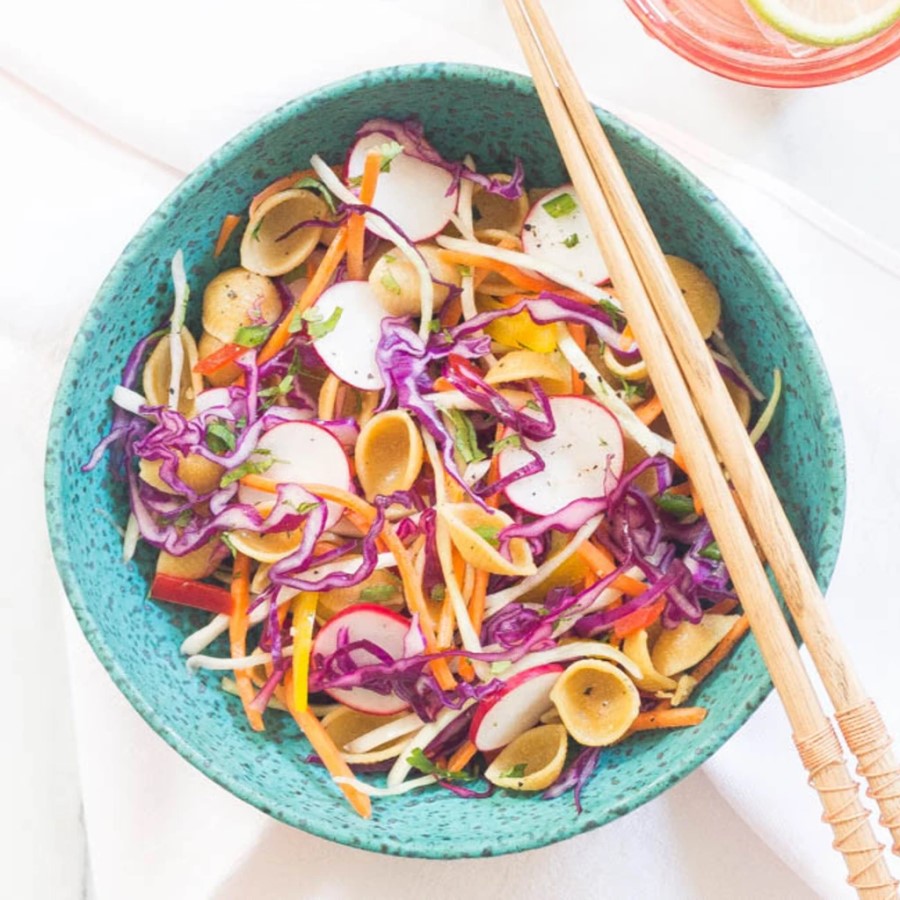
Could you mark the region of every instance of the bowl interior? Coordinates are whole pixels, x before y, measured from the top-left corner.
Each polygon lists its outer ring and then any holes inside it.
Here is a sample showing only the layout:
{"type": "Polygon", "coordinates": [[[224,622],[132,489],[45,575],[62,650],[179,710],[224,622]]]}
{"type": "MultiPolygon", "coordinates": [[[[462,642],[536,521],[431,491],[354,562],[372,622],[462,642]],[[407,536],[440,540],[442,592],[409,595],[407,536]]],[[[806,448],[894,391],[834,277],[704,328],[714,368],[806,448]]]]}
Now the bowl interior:
{"type": "MultiPolygon", "coordinates": [[[[84,632],[121,690],[155,730],[193,764],[233,793],[287,823],[346,844],[393,854],[438,857],[489,855],[540,846],[598,826],[645,802],[692,770],[739,727],[771,688],[752,637],[705,683],[696,700],[710,711],[700,728],[644,735],[604,752],[599,772],[584,794],[584,813],[576,817],[570,796],[551,801],[499,792],[485,801],[466,801],[438,789],[375,802],[373,820],[364,823],[338,797],[323,769],[303,762],[310,747],[277,711],[268,715],[268,734],[249,732],[236,699],[220,691],[215,673],[190,676],[177,649],[183,637],[206,618],[146,600],[150,554],[139,553],[137,565],[123,566],[115,523],[124,523],[127,509],[122,485],[113,479],[105,463],[86,476],[79,469],[110,424],[109,396],[133,343],[164,320],[170,307],[169,260],[183,247],[195,296],[216,270],[236,262],[236,242],[218,262],[211,253],[223,215],[244,210],[251,195],[277,176],[306,166],[313,151],[339,163],[357,126],[370,115],[419,116],[436,147],[453,159],[472,151],[482,171],[505,170],[521,155],[531,185],[561,183],[565,173],[530,81],[507,73],[473,67],[428,65],[371,72],[295,101],[245,131],[192,174],[145,224],[103,285],[73,345],[56,402],[48,447],[47,512],[57,564],[84,632]]],[[[752,377],[766,391],[774,366],[783,369],[787,389],[772,429],[773,448],[767,465],[822,585],[828,583],[840,536],[844,497],[843,445],[833,395],[808,329],[785,288],[749,236],[705,188],[653,144],[606,113],[600,115],[664,248],[699,263],[718,285],[724,299],[727,334],[752,377]]]]}

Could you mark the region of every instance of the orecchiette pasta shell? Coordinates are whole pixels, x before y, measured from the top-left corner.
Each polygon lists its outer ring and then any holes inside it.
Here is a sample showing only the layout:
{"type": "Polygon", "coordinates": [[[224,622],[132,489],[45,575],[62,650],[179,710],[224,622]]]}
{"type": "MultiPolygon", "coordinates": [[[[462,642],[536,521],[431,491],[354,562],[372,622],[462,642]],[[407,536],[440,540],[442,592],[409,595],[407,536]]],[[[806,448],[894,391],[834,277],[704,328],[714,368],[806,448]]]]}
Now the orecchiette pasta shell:
{"type": "Polygon", "coordinates": [[[485,772],[485,778],[499,787],[521,791],[535,791],[547,789],[561,774],[566,758],[568,739],[565,727],[559,724],[548,724],[535,727],[518,736],[499,753],[485,772]]]}
{"type": "Polygon", "coordinates": [[[521,538],[513,538],[509,543],[509,559],[500,553],[498,534],[514,522],[507,514],[498,510],[485,510],[475,503],[464,502],[460,503],[447,503],[437,507],[437,513],[446,524],[451,540],[464,560],[476,568],[495,574],[523,577],[534,573],[536,569],[528,542],[521,538]]]}
{"type": "MultiPolygon", "coordinates": [[[[382,307],[392,316],[415,315],[421,314],[421,293],[420,276],[410,260],[395,247],[391,247],[377,258],[368,276],[369,284],[382,307]]],[[[419,243],[416,248],[421,255],[434,281],[433,308],[435,312],[441,309],[449,294],[449,285],[459,287],[460,275],[458,267],[444,261],[437,246],[419,243]]]]}
{"type": "MultiPolygon", "coordinates": [[[[142,378],[143,393],[150,406],[167,406],[172,369],[170,343],[172,336],[168,334],[162,337],[145,363],[142,378]]],[[[198,360],[198,348],[191,333],[185,328],[180,331],[183,350],[183,359],[177,410],[189,418],[194,414],[196,397],[203,389],[202,378],[192,370],[198,360]]]]}
{"type": "Polygon", "coordinates": [[[367,498],[371,500],[378,495],[388,495],[396,491],[408,490],[413,485],[421,470],[423,459],[423,443],[418,429],[409,414],[401,410],[391,410],[374,415],[362,429],[356,443],[355,462],[358,477],[367,498]]]}
{"type": "Polygon", "coordinates": [[[396,757],[409,740],[409,735],[403,735],[396,739],[364,753],[349,753],[344,748],[354,740],[388,723],[408,715],[404,712],[391,716],[379,716],[362,713],[342,706],[328,713],[322,720],[322,725],[341,752],[346,761],[352,764],[368,764],[382,762],[396,757]]]}
{"type": "MultiPolygon", "coordinates": [[[[189,454],[180,460],[176,468],[176,474],[183,483],[198,493],[206,494],[216,489],[224,472],[224,467],[197,454],[189,454]]],[[[139,463],[139,476],[147,483],[165,493],[176,494],[177,492],[164,481],[160,475],[161,461],[141,459],[139,463]]]]}
{"type": "MultiPolygon", "coordinates": [[[[476,186],[472,196],[473,216],[477,230],[498,229],[518,234],[521,230],[530,206],[528,195],[523,191],[519,198],[510,200],[486,190],[480,186],[476,186]]],[[[495,174],[490,177],[501,183],[508,184],[512,177],[507,174],[495,174]]]]}
{"type": "Polygon", "coordinates": [[[717,325],[721,316],[721,300],[715,285],[701,269],[687,260],[676,256],[666,255],[666,259],[678,285],[682,292],[687,305],[704,339],[708,339],[717,325]]]}
{"type": "Polygon", "coordinates": [[[513,382],[523,382],[532,379],[537,380],[545,391],[550,394],[570,393],[572,384],[571,369],[564,357],[557,351],[550,353],[541,353],[529,350],[514,350],[501,357],[498,361],[485,375],[485,382],[494,385],[513,382]]]}
{"type": "Polygon", "coordinates": [[[656,670],[666,676],[676,675],[694,666],[709,654],[728,632],[738,617],[713,614],[706,614],[699,623],[682,622],[673,629],[663,629],[651,650],[651,659],[656,670]]]}
{"type": "Polygon", "coordinates": [[[367,578],[358,584],[347,588],[338,588],[320,593],[317,608],[317,615],[322,621],[326,621],[350,606],[361,602],[377,604],[398,611],[404,607],[405,600],[401,581],[397,576],[386,570],[381,569],[375,571],[367,578]]]}
{"type": "Polygon", "coordinates": [[[204,330],[224,343],[232,342],[240,328],[257,325],[270,325],[278,319],[282,310],[282,302],[275,284],[267,277],[244,268],[236,267],[222,272],[211,280],[204,291],[202,317],[204,330]]]}
{"type": "Polygon", "coordinates": [[[157,559],[156,569],[157,573],[185,579],[198,580],[209,576],[228,552],[226,547],[217,537],[198,548],[180,557],[173,556],[165,551],[161,551],[157,559]]]}
{"type": "Polygon", "coordinates": [[[625,735],[640,711],[640,696],[635,685],[627,675],[610,663],[600,660],[582,660],[568,667],[555,684],[550,696],[569,734],[577,741],[586,746],[608,746],[625,735]]]}
{"type": "Polygon", "coordinates": [[[625,638],[622,650],[638,667],[641,671],[642,677],[636,680],[637,687],[648,692],[663,691],[674,691],[677,685],[674,680],[657,672],[652,663],[648,645],[648,635],[646,629],[641,629],[625,638]]]}
{"type": "Polygon", "coordinates": [[[291,189],[277,193],[263,202],[249,222],[241,243],[241,263],[244,268],[261,275],[274,276],[288,273],[306,260],[319,242],[324,228],[319,225],[309,225],[293,230],[302,222],[327,220],[329,213],[328,207],[318,194],[311,191],[291,189]]]}
{"type": "MultiPolygon", "coordinates": [[[[291,530],[267,533],[258,533],[242,529],[233,531],[228,534],[230,542],[236,550],[243,553],[253,559],[263,563],[273,563],[289,555],[298,548],[302,540],[303,531],[302,526],[291,530]]],[[[271,510],[272,504],[258,506],[259,512],[265,517],[271,510]]]]}

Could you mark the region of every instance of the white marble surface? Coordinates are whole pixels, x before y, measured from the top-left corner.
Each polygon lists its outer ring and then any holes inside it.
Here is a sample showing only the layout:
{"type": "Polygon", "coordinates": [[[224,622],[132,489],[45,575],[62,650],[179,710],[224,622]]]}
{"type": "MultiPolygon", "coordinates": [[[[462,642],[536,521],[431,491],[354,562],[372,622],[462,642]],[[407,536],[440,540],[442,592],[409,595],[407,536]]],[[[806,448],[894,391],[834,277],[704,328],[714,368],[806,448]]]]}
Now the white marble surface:
{"type": "MultiPolygon", "coordinates": [[[[523,68],[496,0],[343,2],[337,12],[273,0],[247,52],[246,5],[160,2],[137,9],[96,0],[74,5],[39,1],[0,13],[0,196],[7,202],[0,223],[0,258],[9,277],[0,282],[0,385],[5,426],[0,458],[3,473],[16,473],[8,506],[18,512],[0,520],[5,578],[0,593],[0,608],[16,630],[7,629],[7,722],[12,739],[0,741],[0,764],[6,776],[5,814],[0,821],[0,855],[6,863],[4,895],[27,898],[79,898],[89,884],[62,622],[62,607],[47,560],[40,494],[42,437],[56,373],[80,314],[126,240],[178,179],[239,127],[311,86],[372,66],[431,58],[460,59],[523,68]],[[306,65],[296,35],[316,15],[316,41],[333,34],[334,53],[316,55],[315,66],[306,65]],[[196,65],[197,44],[220,46],[219,65],[196,65]]],[[[900,157],[900,63],[847,85],[790,94],[730,84],[691,67],[646,37],[619,2],[586,4],[560,0],[547,3],[592,96],[646,114],[800,189],[895,248],[900,248],[900,182],[894,170],[900,157]]],[[[743,876],[730,893],[735,897],[803,897],[811,894],[732,812],[700,773],[663,799],[616,825],[624,848],[631,830],[675,825],[684,832],[678,871],[665,881],[668,897],[718,897],[737,868],[743,876]]],[[[301,851],[318,866],[315,897],[350,897],[368,882],[350,873],[356,854],[313,841],[301,851]]],[[[401,871],[402,896],[413,896],[426,885],[411,864],[380,860],[370,866],[383,891],[401,871]]],[[[216,896],[236,897],[253,890],[253,855],[216,896]]],[[[523,858],[525,871],[577,857],[571,841],[559,854],[544,850],[523,858]]],[[[518,871],[512,864],[480,869],[486,897],[518,871]]],[[[140,837],[141,809],[116,810],[136,842],[140,837]]],[[[72,669],[80,687],[102,674],[86,675],[83,660],[72,669]]],[[[271,839],[296,848],[289,832],[272,825],[271,839]]],[[[125,703],[107,686],[111,711],[125,703]]],[[[140,752],[170,754],[160,743],[140,752]]],[[[135,721],[135,743],[145,727],[135,721]]],[[[104,719],[89,720],[101,732],[104,719]]]]}

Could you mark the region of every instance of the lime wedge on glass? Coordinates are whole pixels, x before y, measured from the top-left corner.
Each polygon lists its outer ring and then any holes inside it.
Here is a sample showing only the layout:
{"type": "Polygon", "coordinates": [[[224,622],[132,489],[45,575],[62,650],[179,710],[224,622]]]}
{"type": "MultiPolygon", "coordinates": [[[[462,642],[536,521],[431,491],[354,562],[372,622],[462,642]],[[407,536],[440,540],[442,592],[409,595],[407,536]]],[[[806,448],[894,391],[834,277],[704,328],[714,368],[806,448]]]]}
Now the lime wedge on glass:
{"type": "Polygon", "coordinates": [[[830,46],[854,43],[877,34],[900,18],[900,0],[745,0],[748,6],[758,14],[765,22],[784,34],[802,43],[824,46],[830,46]]]}

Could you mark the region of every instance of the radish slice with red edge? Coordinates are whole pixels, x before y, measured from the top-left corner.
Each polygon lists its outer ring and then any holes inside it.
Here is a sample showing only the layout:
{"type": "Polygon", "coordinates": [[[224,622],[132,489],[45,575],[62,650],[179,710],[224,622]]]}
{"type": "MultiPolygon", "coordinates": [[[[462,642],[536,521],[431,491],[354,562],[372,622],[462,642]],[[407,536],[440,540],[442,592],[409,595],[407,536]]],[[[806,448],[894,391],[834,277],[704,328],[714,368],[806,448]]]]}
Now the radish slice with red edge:
{"type": "Polygon", "coordinates": [[[389,315],[381,306],[368,281],[342,281],[325,290],[312,308],[315,312],[312,324],[313,345],[325,365],[341,380],[361,390],[381,390],[385,385],[376,361],[376,351],[381,335],[382,321],[389,315]],[[317,324],[324,333],[316,337],[317,324]]]}
{"type": "MultiPolygon", "coordinates": [[[[273,464],[263,473],[263,477],[277,483],[309,484],[325,484],[346,491],[351,487],[351,476],[349,462],[340,442],[327,430],[313,423],[300,421],[275,425],[260,438],[256,449],[268,452],[251,458],[258,460],[274,460],[273,464]]],[[[274,495],[240,484],[237,497],[241,503],[271,503],[274,495]]],[[[326,527],[331,528],[341,517],[344,508],[339,504],[328,501],[326,527]]],[[[309,502],[316,502],[310,493],[309,502]]]]}
{"type": "MultiPolygon", "coordinates": [[[[402,230],[410,241],[417,242],[427,239],[441,232],[457,208],[458,191],[452,174],[439,167],[415,158],[405,153],[400,153],[390,161],[389,168],[379,174],[372,206],[387,217],[402,230]]],[[[362,175],[368,152],[390,143],[392,139],[389,135],[376,132],[360,138],[350,152],[346,167],[346,180],[354,179],[362,175]]]]}
{"type": "MultiPolygon", "coordinates": [[[[363,640],[369,641],[385,651],[394,660],[402,658],[411,621],[397,613],[375,604],[357,604],[346,609],[329,620],[319,631],[313,643],[312,658],[329,657],[337,650],[339,637],[345,631],[347,643],[363,640]]],[[[393,694],[384,695],[361,687],[354,688],[326,689],[327,693],[337,701],[359,712],[375,715],[391,715],[407,710],[408,704],[393,694]]],[[[350,656],[358,666],[377,664],[381,662],[375,655],[363,649],[356,649],[350,656]]]]}
{"type": "MultiPolygon", "coordinates": [[[[603,497],[612,490],[622,474],[624,462],[624,448],[622,432],[618,421],[604,406],[587,396],[552,396],[549,401],[555,424],[555,433],[544,441],[528,441],[528,447],[543,460],[545,467],[542,471],[513,482],[505,490],[508,500],[522,510],[537,515],[551,515],[577,499],[603,497]]],[[[531,456],[521,447],[508,447],[501,452],[498,465],[501,479],[531,461],[531,456]]]]}
{"type": "Polygon", "coordinates": [[[528,669],[510,678],[498,693],[480,703],[476,710],[470,727],[469,738],[479,750],[485,752],[498,750],[538,723],[542,715],[552,707],[550,693],[564,669],[561,665],[551,664],[528,669]]]}
{"type": "Polygon", "coordinates": [[[524,250],[527,254],[557,265],[571,272],[590,284],[599,284],[609,280],[609,272],[592,233],[585,213],[572,185],[565,185],[548,193],[532,206],[524,222],[521,235],[524,250]]]}

